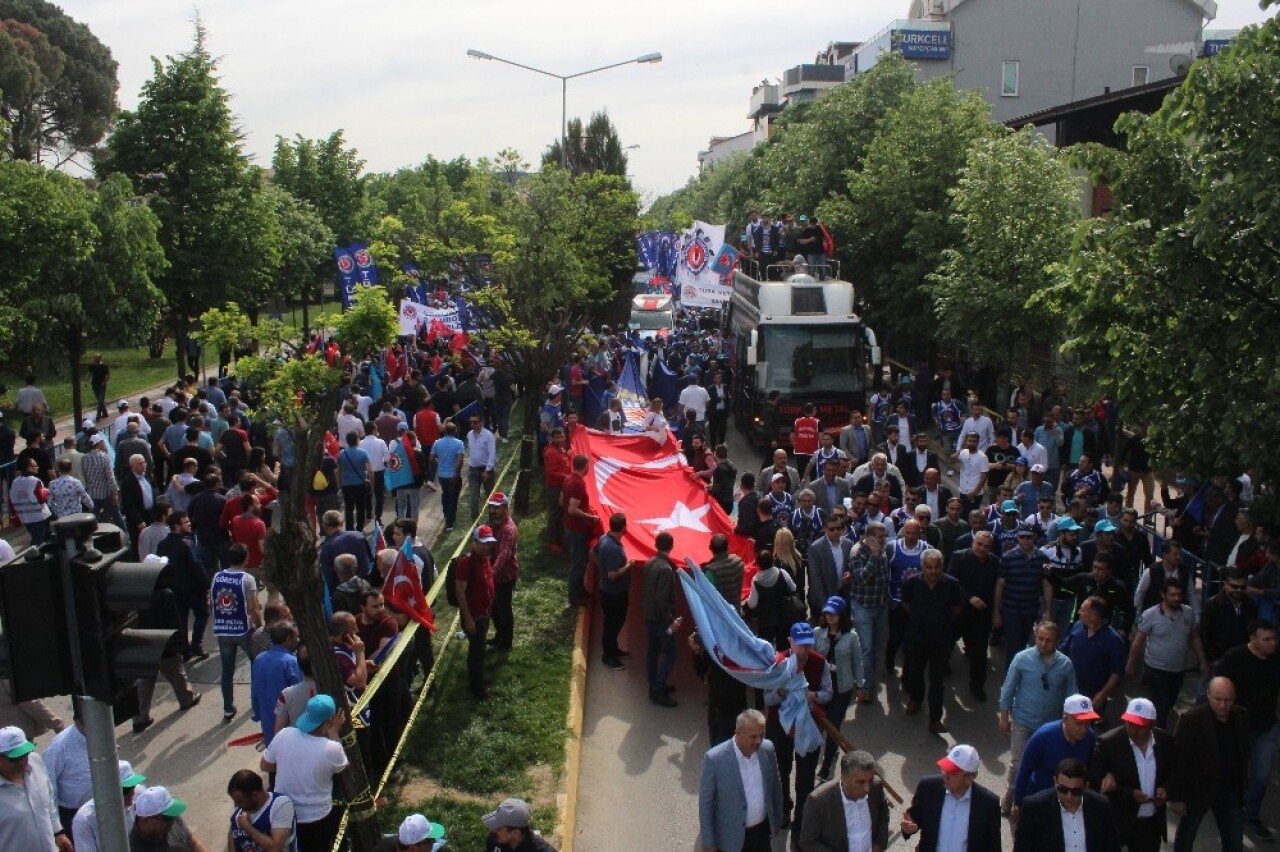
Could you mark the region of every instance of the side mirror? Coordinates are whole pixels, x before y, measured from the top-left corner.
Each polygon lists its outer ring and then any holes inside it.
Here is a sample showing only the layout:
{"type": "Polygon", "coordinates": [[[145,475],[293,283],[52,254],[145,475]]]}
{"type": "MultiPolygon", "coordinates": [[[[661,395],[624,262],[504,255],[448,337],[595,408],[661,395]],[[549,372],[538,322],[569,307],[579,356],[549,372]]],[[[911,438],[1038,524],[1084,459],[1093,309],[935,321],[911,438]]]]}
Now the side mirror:
{"type": "Polygon", "coordinates": [[[750,331],[748,347],[746,355],[746,362],[748,366],[755,366],[758,362],[758,355],[757,351],[758,345],[758,331],[754,329],[750,331]]]}

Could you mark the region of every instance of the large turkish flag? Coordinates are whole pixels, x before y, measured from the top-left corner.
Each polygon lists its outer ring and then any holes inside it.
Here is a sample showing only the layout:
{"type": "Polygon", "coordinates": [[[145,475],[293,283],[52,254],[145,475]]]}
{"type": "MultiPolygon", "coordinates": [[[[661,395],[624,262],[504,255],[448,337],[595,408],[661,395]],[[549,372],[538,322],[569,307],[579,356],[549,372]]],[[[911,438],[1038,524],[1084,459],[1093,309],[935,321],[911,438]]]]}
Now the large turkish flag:
{"type": "Polygon", "coordinates": [[[729,536],[731,550],[747,563],[742,598],[747,596],[755,570],[753,540],[733,533],[734,523],[707,491],[705,483],[693,474],[682,453],[679,442],[668,430],[660,440],[655,433],[613,435],[578,426],[569,440],[574,454],[585,454],[590,460],[587,485],[589,504],[607,529],[608,518],[617,511],[625,514],[629,522],[623,540],[628,557],[647,560],[655,554],[654,537],[660,530],[670,532],[675,542],[671,557],[680,565],[686,556],[701,564],[710,558],[709,540],[716,532],[729,536]]]}

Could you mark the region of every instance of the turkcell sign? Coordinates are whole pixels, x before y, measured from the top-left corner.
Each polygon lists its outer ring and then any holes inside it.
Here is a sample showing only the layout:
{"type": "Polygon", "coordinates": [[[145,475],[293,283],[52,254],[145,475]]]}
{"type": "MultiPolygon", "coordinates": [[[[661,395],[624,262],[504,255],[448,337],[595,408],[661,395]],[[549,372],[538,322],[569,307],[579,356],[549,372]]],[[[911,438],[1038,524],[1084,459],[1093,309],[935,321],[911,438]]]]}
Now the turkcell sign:
{"type": "Polygon", "coordinates": [[[914,60],[946,60],[950,58],[952,47],[952,32],[948,30],[896,30],[893,35],[893,43],[896,49],[904,58],[914,60]]]}

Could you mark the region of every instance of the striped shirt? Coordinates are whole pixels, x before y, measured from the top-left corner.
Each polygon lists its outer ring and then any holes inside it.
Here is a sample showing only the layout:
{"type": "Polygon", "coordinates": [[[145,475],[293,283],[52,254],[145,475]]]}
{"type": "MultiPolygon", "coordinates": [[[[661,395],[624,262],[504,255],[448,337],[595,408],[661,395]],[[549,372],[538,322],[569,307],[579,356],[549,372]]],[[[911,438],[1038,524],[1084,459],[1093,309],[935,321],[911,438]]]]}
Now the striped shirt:
{"type": "Polygon", "coordinates": [[[1004,581],[1001,609],[1014,613],[1035,613],[1040,611],[1043,594],[1042,583],[1044,579],[1047,560],[1038,550],[1026,555],[1020,548],[1002,556],[997,576],[1004,581]]]}

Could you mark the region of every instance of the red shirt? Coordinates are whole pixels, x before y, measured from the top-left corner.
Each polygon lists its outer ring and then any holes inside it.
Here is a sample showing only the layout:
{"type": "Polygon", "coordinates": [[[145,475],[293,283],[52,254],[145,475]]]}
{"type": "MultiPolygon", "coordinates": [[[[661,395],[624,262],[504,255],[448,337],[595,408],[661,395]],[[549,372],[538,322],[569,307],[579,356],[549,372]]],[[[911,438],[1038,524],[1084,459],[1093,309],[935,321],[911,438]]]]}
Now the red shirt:
{"type": "Polygon", "coordinates": [[[230,535],[232,543],[242,543],[248,548],[248,558],[244,566],[250,569],[256,569],[261,566],[263,558],[261,546],[261,541],[266,532],[265,523],[256,515],[245,513],[234,517],[230,524],[230,535]]]}
{"type": "Polygon", "coordinates": [[[563,482],[561,496],[563,506],[563,524],[564,530],[589,535],[594,532],[595,521],[584,519],[571,515],[569,509],[571,499],[577,499],[579,503],[578,510],[584,512],[589,511],[587,490],[584,479],[575,473],[571,473],[563,482]]]}
{"type": "Polygon", "coordinates": [[[423,447],[430,447],[440,436],[440,416],[434,408],[428,409],[423,408],[414,415],[414,431],[423,447]]]}
{"type": "Polygon", "coordinates": [[[811,417],[802,417],[795,420],[793,429],[792,440],[794,452],[798,455],[811,455],[816,452],[819,446],[819,419],[811,417]]]}
{"type": "Polygon", "coordinates": [[[544,483],[546,488],[562,488],[565,479],[572,474],[572,459],[567,449],[558,448],[553,444],[549,444],[544,450],[544,483]]]}
{"type": "Polygon", "coordinates": [[[455,578],[466,582],[466,598],[472,618],[489,617],[494,599],[494,581],[491,562],[489,558],[471,552],[459,557],[455,573],[455,578]]]}

